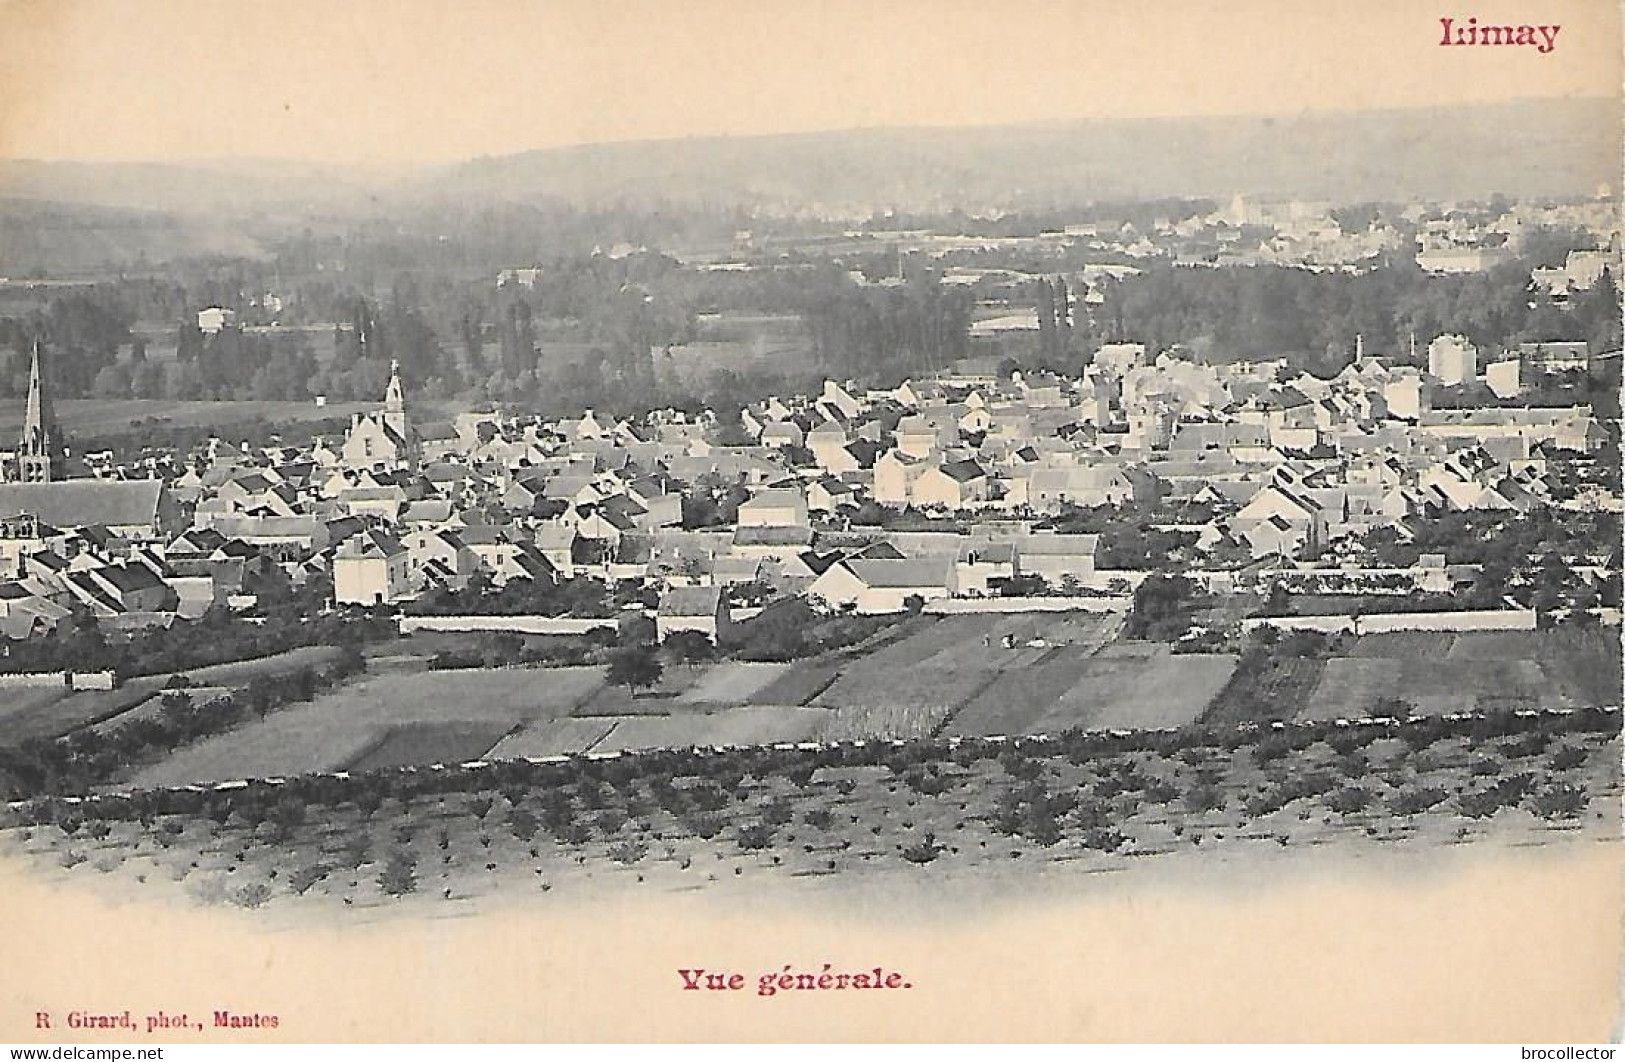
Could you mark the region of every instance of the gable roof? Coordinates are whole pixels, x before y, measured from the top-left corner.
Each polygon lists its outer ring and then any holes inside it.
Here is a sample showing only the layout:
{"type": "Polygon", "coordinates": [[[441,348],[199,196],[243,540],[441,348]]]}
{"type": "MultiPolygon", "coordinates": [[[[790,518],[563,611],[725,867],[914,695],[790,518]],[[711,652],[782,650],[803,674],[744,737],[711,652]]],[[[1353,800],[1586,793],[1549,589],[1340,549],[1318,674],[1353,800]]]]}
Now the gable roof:
{"type": "Polygon", "coordinates": [[[54,526],[72,528],[100,525],[117,527],[155,524],[166,488],[161,480],[120,480],[79,479],[44,483],[0,483],[0,518],[29,513],[54,526]]]}
{"type": "Polygon", "coordinates": [[[947,584],[952,558],[934,558],[889,560],[867,559],[853,559],[842,562],[852,574],[870,587],[898,589],[903,588],[944,588],[947,584]]]}
{"type": "Polygon", "coordinates": [[[708,617],[716,615],[721,599],[721,587],[712,586],[681,586],[669,588],[660,599],[658,614],[663,616],[698,617],[708,617]]]}

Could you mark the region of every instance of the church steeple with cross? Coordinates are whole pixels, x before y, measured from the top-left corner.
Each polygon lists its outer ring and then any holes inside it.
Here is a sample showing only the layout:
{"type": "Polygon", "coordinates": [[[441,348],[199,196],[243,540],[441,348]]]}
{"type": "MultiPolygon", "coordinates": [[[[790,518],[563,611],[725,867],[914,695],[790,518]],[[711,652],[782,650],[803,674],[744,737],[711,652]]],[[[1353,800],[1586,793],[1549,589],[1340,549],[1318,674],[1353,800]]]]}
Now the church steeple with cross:
{"type": "Polygon", "coordinates": [[[42,362],[42,343],[36,338],[33,350],[24,425],[18,449],[17,478],[23,482],[51,482],[61,477],[62,438],[57,425],[44,378],[42,362]]]}

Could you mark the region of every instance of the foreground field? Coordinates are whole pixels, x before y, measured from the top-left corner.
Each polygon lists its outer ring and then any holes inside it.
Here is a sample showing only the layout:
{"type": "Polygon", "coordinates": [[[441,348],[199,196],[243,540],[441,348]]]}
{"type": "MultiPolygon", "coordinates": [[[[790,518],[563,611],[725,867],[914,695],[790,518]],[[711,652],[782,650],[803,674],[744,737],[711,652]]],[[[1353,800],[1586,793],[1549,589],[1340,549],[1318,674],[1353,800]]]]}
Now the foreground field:
{"type": "Polygon", "coordinates": [[[473,759],[495,745],[508,730],[524,722],[567,716],[576,702],[602,685],[601,668],[549,668],[542,682],[539,669],[427,672],[372,676],[240,728],[202,740],[139,772],[130,783],[143,788],[382,766],[396,766],[473,759]]]}
{"type": "MultiPolygon", "coordinates": [[[[1200,712],[1214,682],[1222,684],[1228,658],[1169,657],[1165,648],[1141,645],[1124,659],[1092,668],[1084,663],[1117,633],[1120,618],[1087,614],[917,618],[869,652],[844,652],[793,664],[733,662],[667,668],[657,687],[636,694],[608,683],[602,666],[423,671],[411,655],[379,656],[374,674],[329,693],[181,749],[127,780],[141,787],[182,785],[321,772],[631,750],[874,738],[915,738],[947,733],[1039,733],[1081,726],[1157,726],[1190,721],[1200,712]],[[1027,676],[1048,663],[1072,676],[1066,691],[1075,694],[1053,705],[1030,692],[1027,676]],[[1121,689],[1136,685],[1147,696],[1122,699],[1121,689]],[[968,708],[971,722],[961,726],[956,713],[968,708]]],[[[157,692],[156,681],[124,693],[118,710],[130,710],[157,692]]],[[[231,676],[205,668],[192,681],[228,684],[231,676]]],[[[40,719],[61,711],[61,705],[29,705],[28,711],[40,719]]]]}
{"type": "MultiPolygon", "coordinates": [[[[1396,703],[1420,715],[1611,705],[1619,701],[1619,652],[1606,631],[1547,631],[1476,634],[1386,634],[1341,640],[1330,658],[1285,658],[1270,675],[1239,688],[1238,657],[1228,654],[1176,654],[1165,644],[1122,639],[1120,616],[1072,614],[916,617],[883,632],[865,647],[786,664],[733,662],[668,667],[656,688],[636,694],[608,683],[602,666],[423,671],[432,642],[376,659],[373,674],[316,698],[178,750],[128,779],[139,786],[168,786],[332,771],[670,748],[880,739],[1058,734],[1074,729],[1141,729],[1236,723],[1259,718],[1326,720],[1393,714],[1396,703]]],[[[91,723],[104,730],[149,710],[161,681],[141,679],[108,693],[15,690],[0,699],[0,719],[15,733],[44,735],[91,723]]],[[[188,676],[194,685],[232,685],[268,668],[307,662],[295,653],[282,658],[199,670],[188,676]]]]}
{"type": "Polygon", "coordinates": [[[276,786],[116,799],[94,805],[38,804],[0,834],[0,845],[70,879],[115,880],[209,903],[331,909],[394,907],[403,898],[451,911],[506,898],[602,899],[606,889],[685,890],[725,887],[738,880],[791,885],[823,879],[936,881],[1005,874],[1019,860],[1023,876],[1111,871],[1141,860],[1201,850],[1204,859],[1249,858],[1249,853],[1377,846],[1429,847],[1488,841],[1536,846],[1618,841],[1620,801],[1618,713],[1495,717],[1481,721],[1330,727],[1139,739],[1078,735],[1045,742],[900,743],[837,751],[674,754],[311,781],[295,791],[276,786]]]}
{"type": "Polygon", "coordinates": [[[1309,719],[1354,718],[1370,714],[1373,707],[1387,701],[1405,701],[1420,715],[1468,711],[1523,710],[1619,704],[1621,691],[1619,631],[1607,629],[1461,633],[1435,632],[1396,633],[1361,636],[1345,651],[1328,660],[1299,717],[1309,719]]]}
{"type": "Polygon", "coordinates": [[[37,738],[56,738],[82,728],[104,731],[140,718],[156,700],[161,690],[178,676],[186,680],[189,691],[194,687],[240,688],[256,678],[274,678],[303,669],[331,665],[341,654],[335,647],[310,646],[255,659],[127,679],[114,690],[70,692],[64,686],[0,688],[0,730],[11,744],[37,738]]]}

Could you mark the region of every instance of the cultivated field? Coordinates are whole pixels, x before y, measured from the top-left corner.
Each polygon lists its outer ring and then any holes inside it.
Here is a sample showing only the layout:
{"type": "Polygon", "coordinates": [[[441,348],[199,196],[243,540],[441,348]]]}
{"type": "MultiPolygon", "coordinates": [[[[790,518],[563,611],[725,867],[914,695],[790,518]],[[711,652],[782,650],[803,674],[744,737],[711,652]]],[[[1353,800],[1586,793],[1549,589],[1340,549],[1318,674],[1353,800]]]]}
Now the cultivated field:
{"type": "Polygon", "coordinates": [[[257,677],[274,677],[308,667],[320,667],[336,661],[340,654],[337,648],[314,645],[252,660],[200,667],[185,671],[127,679],[114,690],[70,692],[62,687],[37,688],[23,687],[0,689],[0,730],[9,742],[16,743],[35,738],[55,738],[91,726],[106,730],[133,719],[177,675],[186,677],[190,687],[240,687],[257,677]]]}
{"type": "Polygon", "coordinates": [[[428,672],[371,676],[239,728],[201,740],[138,772],[130,782],[141,788],[348,769],[371,755],[383,764],[452,762],[481,755],[510,730],[530,720],[561,718],[603,681],[599,668],[548,668],[543,682],[537,669],[512,669],[428,672]],[[431,739],[432,735],[455,736],[452,747],[438,748],[431,739]],[[424,732],[425,724],[441,728],[424,732]],[[483,748],[469,750],[484,739],[483,748]]]}
{"type": "MultiPolygon", "coordinates": [[[[1009,716],[1000,718],[998,706],[1007,702],[993,691],[1002,682],[1008,682],[1010,696],[1017,697],[1034,668],[1070,666],[1100,649],[1118,632],[1120,617],[1081,613],[948,616],[847,666],[833,683],[811,700],[811,705],[835,709],[836,719],[825,733],[831,740],[872,736],[898,738],[928,736],[944,729],[961,732],[951,721],[965,708],[976,705],[968,733],[989,732],[989,722],[1022,721],[1020,702],[1012,700],[1009,716]]],[[[996,732],[1023,733],[1031,728],[1024,726],[996,732]]]]}
{"type": "MultiPolygon", "coordinates": [[[[1259,869],[1327,852],[1425,851],[1481,842],[1531,848],[1618,843],[1620,820],[1618,713],[1581,716],[1507,716],[1475,723],[1303,728],[1215,737],[1156,735],[1156,744],[1104,736],[1021,746],[973,741],[872,748],[857,759],[800,750],[593,761],[331,780],[285,796],[276,787],[188,795],[186,805],[41,806],[0,834],[0,848],[29,857],[68,884],[155,890],[205,903],[284,909],[291,915],[388,910],[456,914],[487,903],[599,901],[610,891],[671,891],[823,887],[845,881],[858,891],[898,887],[918,901],[956,883],[1001,881],[1025,893],[1038,882],[1123,870],[1174,856],[1206,866],[1216,860],[1259,869]]],[[[660,722],[628,718],[615,728],[660,722]]]]}
{"type": "Polygon", "coordinates": [[[1384,699],[1404,700],[1419,714],[1612,705],[1619,703],[1621,690],[1620,649],[1616,629],[1556,631],[1460,633],[1432,632],[1390,633],[1362,636],[1329,661],[1299,717],[1310,719],[1353,718],[1370,715],[1384,699]]]}
{"type": "MultiPolygon", "coordinates": [[[[136,786],[164,786],[301,773],[662,748],[925,737],[1058,734],[1073,729],[1145,729],[1257,719],[1253,696],[1226,690],[1238,658],[1222,654],[1172,654],[1165,644],[1119,640],[1120,616],[1078,614],[921,616],[887,633],[869,652],[842,651],[792,664],[728,662],[668,668],[656,688],[636,694],[606,682],[603,667],[516,668],[421,671],[415,657],[376,657],[371,676],[181,749],[133,776],[136,786]]],[[[1401,697],[1423,714],[1611,704],[1618,700],[1618,652],[1601,632],[1542,631],[1507,634],[1384,634],[1345,640],[1332,660],[1289,658],[1260,686],[1302,720],[1369,716],[1384,699],[1401,697]]],[[[91,722],[118,711],[158,711],[159,680],[139,680],[109,694],[14,691],[0,706],[0,717],[23,731],[71,718],[91,722]]],[[[318,662],[319,649],[192,672],[193,685],[229,686],[271,669],[318,662]]]]}

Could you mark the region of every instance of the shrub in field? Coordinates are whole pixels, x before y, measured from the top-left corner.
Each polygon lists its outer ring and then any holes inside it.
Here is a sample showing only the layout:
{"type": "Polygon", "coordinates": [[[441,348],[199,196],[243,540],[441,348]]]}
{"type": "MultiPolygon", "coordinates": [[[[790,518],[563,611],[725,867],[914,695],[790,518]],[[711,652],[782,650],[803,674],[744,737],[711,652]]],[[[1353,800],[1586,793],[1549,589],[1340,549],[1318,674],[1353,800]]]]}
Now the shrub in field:
{"type": "Polygon", "coordinates": [[[1325,741],[1338,756],[1346,756],[1366,746],[1373,737],[1364,727],[1351,727],[1332,733],[1325,741]]]}
{"type": "Polygon", "coordinates": [[[921,865],[929,863],[935,860],[943,849],[934,842],[934,837],[928,836],[921,841],[904,848],[902,852],[903,858],[912,863],[921,865]]]}
{"type": "Polygon", "coordinates": [[[774,826],[786,825],[792,821],[795,809],[789,800],[781,797],[767,803],[762,810],[763,821],[774,826]]]}
{"type": "Polygon", "coordinates": [[[1116,829],[1108,828],[1092,828],[1084,831],[1080,837],[1080,844],[1087,849],[1109,852],[1115,851],[1124,845],[1127,841],[1127,837],[1116,829]]]}
{"type": "Polygon", "coordinates": [[[1334,766],[1338,773],[1344,777],[1350,779],[1363,778],[1369,774],[1371,765],[1367,756],[1362,750],[1356,749],[1345,755],[1339,757],[1334,766]]]}
{"type": "Polygon", "coordinates": [[[833,823],[833,814],[826,808],[816,808],[806,813],[803,821],[808,825],[819,830],[828,830],[833,823]]]}
{"type": "Polygon", "coordinates": [[[260,907],[271,898],[271,888],[266,882],[251,882],[239,889],[232,897],[233,902],[240,906],[250,909],[260,907]]]}
{"type": "Polygon", "coordinates": [[[1261,765],[1281,759],[1294,750],[1294,744],[1291,737],[1284,733],[1271,733],[1259,740],[1254,746],[1253,753],[1255,761],[1261,765]]]}
{"type": "Polygon", "coordinates": [[[755,824],[741,828],[736,839],[739,848],[746,850],[758,850],[766,848],[772,843],[775,832],[772,826],[764,822],[755,824]]]}
{"type": "Polygon", "coordinates": [[[1487,756],[1474,758],[1470,767],[1470,773],[1477,777],[1488,777],[1500,774],[1504,766],[1500,760],[1487,756]]]}
{"type": "Polygon", "coordinates": [[[1108,805],[1098,800],[1079,801],[1072,810],[1073,820],[1086,829],[1092,829],[1104,827],[1112,821],[1112,811],[1108,805]]]}
{"type": "Polygon", "coordinates": [[[728,794],[719,785],[708,783],[701,783],[690,788],[687,792],[688,798],[694,807],[704,811],[718,811],[728,806],[729,802],[728,794]]]}
{"type": "Polygon", "coordinates": [[[723,828],[723,821],[720,816],[713,814],[703,814],[694,817],[688,821],[686,825],[694,834],[702,839],[709,840],[717,836],[723,828]]]}
{"type": "Polygon", "coordinates": [[[1286,802],[1281,790],[1277,788],[1261,793],[1251,795],[1244,801],[1243,808],[1244,813],[1250,818],[1258,818],[1282,809],[1286,802]]]}
{"type": "Polygon", "coordinates": [[[930,770],[912,769],[903,779],[911,790],[924,796],[938,796],[952,789],[956,782],[950,777],[930,770]]]}
{"type": "Polygon", "coordinates": [[[296,894],[302,895],[307,892],[328,873],[328,868],[320,863],[301,867],[294,870],[287,879],[290,890],[296,894]]]}
{"type": "Polygon", "coordinates": [[[1124,793],[1127,788],[1123,779],[1116,775],[1110,775],[1095,783],[1091,788],[1091,792],[1094,797],[1104,800],[1108,800],[1124,793]]]}
{"type": "Polygon", "coordinates": [[[1220,809],[1225,806],[1225,797],[1215,784],[1200,781],[1185,792],[1183,802],[1188,811],[1199,813],[1220,809]]]}
{"type": "Polygon", "coordinates": [[[552,831],[561,842],[573,845],[585,844],[591,837],[591,831],[584,825],[572,820],[561,825],[552,831]]]}
{"type": "Polygon", "coordinates": [[[1035,779],[1044,772],[1044,765],[1042,761],[1012,746],[1000,759],[1001,764],[1008,775],[1019,780],[1028,781],[1035,779]]]}
{"type": "Polygon", "coordinates": [[[1148,803],[1160,805],[1166,805],[1179,797],[1180,792],[1177,786],[1167,780],[1157,780],[1146,786],[1143,796],[1148,803]]]}
{"type": "Polygon", "coordinates": [[[386,894],[398,897],[415,891],[418,884],[416,872],[416,861],[408,851],[398,850],[390,855],[378,878],[378,884],[386,894]]]}
{"type": "Polygon", "coordinates": [[[1535,815],[1548,820],[1577,819],[1584,811],[1588,801],[1585,791],[1580,787],[1558,783],[1540,791],[1528,799],[1527,806],[1535,815]]]}
{"type": "Polygon", "coordinates": [[[1447,790],[1436,787],[1421,787],[1413,789],[1404,790],[1394,795],[1388,802],[1389,809],[1396,815],[1410,816],[1422,813],[1442,803],[1448,796],[1447,790]]]}
{"type": "Polygon", "coordinates": [[[1504,794],[1493,788],[1488,790],[1458,794],[1457,801],[1458,810],[1468,818],[1479,819],[1491,817],[1504,806],[1509,806],[1504,794]]]}
{"type": "Polygon", "coordinates": [[[1516,804],[1532,791],[1536,783],[1536,776],[1529,772],[1523,772],[1503,778],[1492,787],[1495,792],[1499,793],[1506,804],[1516,804]]]}
{"type": "Polygon", "coordinates": [[[1526,758],[1538,755],[1545,750],[1552,740],[1550,736],[1540,732],[1532,732],[1518,739],[1505,742],[1502,746],[1502,751],[1505,756],[1510,759],[1526,758]]]}
{"type": "Polygon", "coordinates": [[[1330,809],[1341,814],[1354,814],[1365,810],[1373,802],[1373,795],[1370,790],[1357,786],[1348,786],[1326,797],[1325,802],[1330,809]]]}
{"type": "Polygon", "coordinates": [[[1563,745],[1553,752],[1550,759],[1551,766],[1554,770],[1565,771],[1577,768],[1585,764],[1587,758],[1587,754],[1584,748],[1574,745],[1563,745]]]}
{"type": "Polygon", "coordinates": [[[608,851],[609,857],[625,865],[631,865],[641,860],[649,852],[646,844],[632,840],[628,840],[612,846],[608,851]]]}
{"type": "Polygon", "coordinates": [[[516,808],[508,815],[508,824],[515,837],[519,840],[528,842],[534,838],[540,827],[540,822],[534,814],[522,808],[516,808]]]}
{"type": "Polygon", "coordinates": [[[348,838],[345,843],[343,850],[344,865],[352,869],[357,869],[369,860],[371,852],[370,840],[363,834],[358,833],[348,838]]]}
{"type": "Polygon", "coordinates": [[[1059,821],[1047,806],[1038,805],[1031,808],[1021,831],[1022,836],[1041,846],[1047,847],[1052,846],[1060,841],[1063,835],[1059,821]]]}

